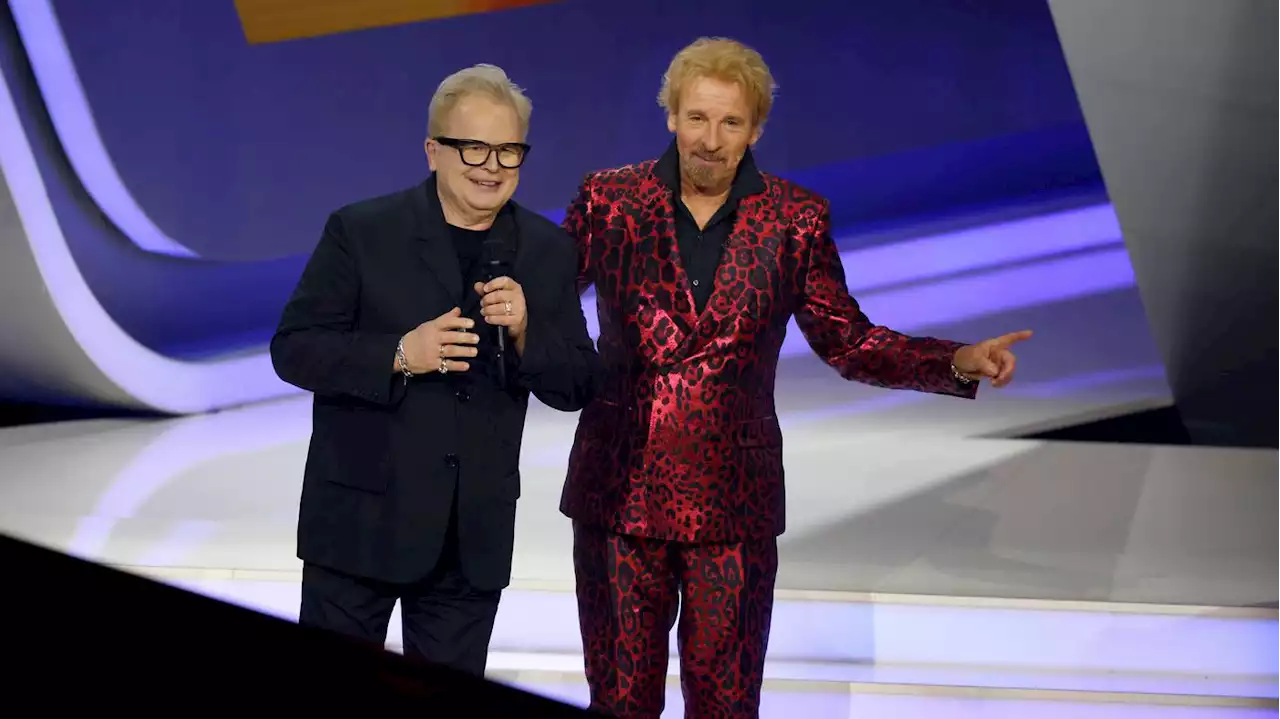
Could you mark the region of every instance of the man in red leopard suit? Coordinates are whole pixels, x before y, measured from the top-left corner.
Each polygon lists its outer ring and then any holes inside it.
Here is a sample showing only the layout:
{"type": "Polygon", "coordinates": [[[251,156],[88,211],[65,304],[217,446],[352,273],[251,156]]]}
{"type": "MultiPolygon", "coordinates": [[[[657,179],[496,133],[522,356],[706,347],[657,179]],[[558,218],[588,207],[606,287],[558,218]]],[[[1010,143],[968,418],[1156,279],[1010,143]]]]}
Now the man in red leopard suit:
{"type": "Polygon", "coordinates": [[[573,520],[576,584],[592,707],[622,718],[659,717],[664,706],[669,634],[679,616],[680,675],[689,719],[758,717],[777,565],[777,537],[785,529],[782,440],[772,394],[786,325],[793,315],[812,349],[845,378],[878,386],[973,398],[983,377],[1000,387],[1010,381],[1016,361],[1008,346],[1031,335],[1022,331],[973,345],[907,336],[871,323],[851,296],[830,230],[828,201],[796,185],[756,169],[749,148],[759,139],[773,100],[774,82],[759,53],[733,40],[702,38],[676,54],[659,94],[675,141],[660,159],[587,176],[563,223],[579,244],[579,290],[595,284],[600,331],[598,351],[606,370],[596,400],[581,413],[560,510],[573,520]]]}

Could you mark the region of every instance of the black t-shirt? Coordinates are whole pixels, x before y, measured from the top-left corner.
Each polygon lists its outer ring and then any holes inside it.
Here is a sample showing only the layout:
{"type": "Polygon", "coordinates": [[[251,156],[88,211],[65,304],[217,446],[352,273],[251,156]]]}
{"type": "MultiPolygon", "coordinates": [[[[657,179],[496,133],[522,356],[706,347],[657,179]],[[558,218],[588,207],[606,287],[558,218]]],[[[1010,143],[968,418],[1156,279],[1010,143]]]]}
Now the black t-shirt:
{"type": "Polygon", "coordinates": [[[489,230],[472,230],[450,225],[449,229],[460,269],[465,293],[473,292],[472,287],[476,281],[481,281],[480,272],[480,266],[483,244],[489,233],[489,230]]]}

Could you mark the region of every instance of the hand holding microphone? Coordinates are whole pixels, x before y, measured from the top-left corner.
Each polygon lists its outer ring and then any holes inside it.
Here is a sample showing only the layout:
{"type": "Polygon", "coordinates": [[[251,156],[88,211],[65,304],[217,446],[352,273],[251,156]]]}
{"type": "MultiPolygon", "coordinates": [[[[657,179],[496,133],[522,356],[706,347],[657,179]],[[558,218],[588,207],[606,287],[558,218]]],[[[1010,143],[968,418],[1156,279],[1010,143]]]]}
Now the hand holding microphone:
{"type": "Polygon", "coordinates": [[[502,234],[492,234],[485,240],[482,250],[482,260],[486,281],[475,283],[474,289],[481,297],[481,312],[485,322],[496,329],[497,360],[495,369],[499,386],[507,387],[506,363],[508,338],[513,344],[517,354],[523,354],[525,330],[527,326],[527,307],[521,285],[509,276],[509,268],[514,259],[514,245],[506,241],[502,234]]]}
{"type": "Polygon", "coordinates": [[[528,321],[526,301],[520,284],[508,276],[502,276],[493,279],[486,283],[475,283],[475,290],[481,297],[481,312],[487,324],[506,328],[507,335],[515,344],[518,353],[523,343],[523,337],[528,321]]]}

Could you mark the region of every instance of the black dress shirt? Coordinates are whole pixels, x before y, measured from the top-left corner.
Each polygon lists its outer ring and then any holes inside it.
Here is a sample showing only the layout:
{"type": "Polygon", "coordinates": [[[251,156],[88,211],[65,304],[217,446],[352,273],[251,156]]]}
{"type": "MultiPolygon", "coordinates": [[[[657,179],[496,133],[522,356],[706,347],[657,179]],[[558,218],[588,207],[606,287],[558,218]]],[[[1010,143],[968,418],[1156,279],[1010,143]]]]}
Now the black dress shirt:
{"type": "Polygon", "coordinates": [[[733,227],[739,201],[744,197],[763,192],[766,186],[755,165],[749,148],[739,165],[727,199],[705,226],[700,228],[681,197],[678,149],[674,141],[656,164],[655,173],[672,191],[676,217],[675,228],[681,263],[690,281],[696,312],[701,314],[714,288],[714,279],[723,255],[723,249],[733,227]]]}

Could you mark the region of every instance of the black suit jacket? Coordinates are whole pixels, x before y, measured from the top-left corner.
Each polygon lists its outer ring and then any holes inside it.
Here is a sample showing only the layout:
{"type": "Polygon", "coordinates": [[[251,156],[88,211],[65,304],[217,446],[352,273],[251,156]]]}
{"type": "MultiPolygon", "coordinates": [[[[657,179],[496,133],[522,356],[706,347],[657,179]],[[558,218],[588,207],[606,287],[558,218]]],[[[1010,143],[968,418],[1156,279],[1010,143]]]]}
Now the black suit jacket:
{"type": "Polygon", "coordinates": [[[576,254],[571,239],[555,224],[510,202],[489,232],[516,247],[511,276],[522,285],[528,308],[526,350],[520,358],[508,342],[508,387],[500,387],[487,366],[492,359],[496,329],[482,322],[477,294],[463,280],[433,179],[405,191],[352,204],[332,214],[288,304],[270,346],[274,366],[281,379],[314,393],[313,426],[303,485],[298,528],[299,558],[354,575],[392,582],[415,581],[431,571],[440,553],[457,491],[457,528],[463,571],[473,585],[484,590],[505,587],[510,579],[516,501],[520,494],[519,458],[529,393],[556,410],[581,410],[592,398],[599,365],[575,288],[576,254]],[[477,322],[480,355],[468,373],[429,374],[406,380],[393,370],[396,346],[403,334],[457,306],[477,322]]]}

